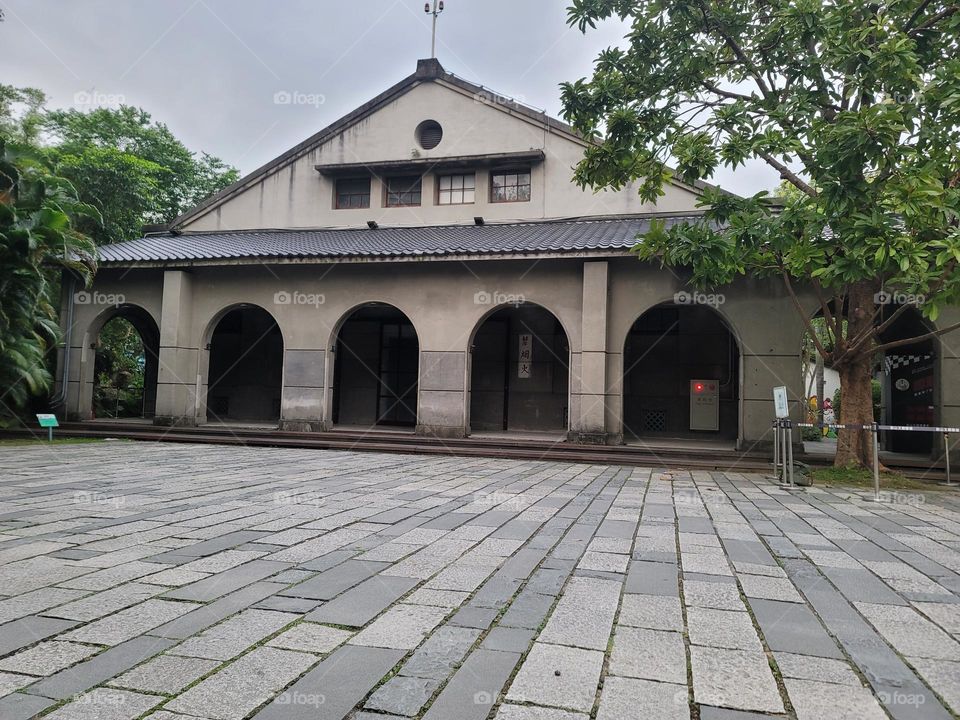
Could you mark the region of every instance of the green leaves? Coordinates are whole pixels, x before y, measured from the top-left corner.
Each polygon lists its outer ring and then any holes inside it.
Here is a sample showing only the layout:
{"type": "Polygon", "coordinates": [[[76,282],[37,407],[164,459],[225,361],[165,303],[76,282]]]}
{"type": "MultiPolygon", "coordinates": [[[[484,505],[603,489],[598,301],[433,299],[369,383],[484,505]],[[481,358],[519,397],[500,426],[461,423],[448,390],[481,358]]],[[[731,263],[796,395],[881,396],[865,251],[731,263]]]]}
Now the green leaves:
{"type": "Polygon", "coordinates": [[[654,200],[673,177],[688,183],[711,180],[719,167],[736,168],[749,160],[762,160],[779,172],[789,191],[778,208],[762,196],[740,199],[717,192],[704,193],[705,217],[670,226],[655,225],[634,248],[640,258],[690,269],[692,282],[707,287],[729,282],[738,275],[786,275],[801,283],[816,277],[829,295],[847,296],[849,287],[874,286],[925,297],[924,313],[933,318],[945,303],[960,301],[960,63],[960,7],[954,3],[905,0],[896,3],[822,2],[818,0],[633,0],[573,0],[568,21],[583,30],[616,15],[632,23],[624,45],[600,55],[592,77],[563,86],[564,115],[594,141],[575,172],[582,186],[621,188],[635,181],[644,200],[654,200]]]}
{"type": "Polygon", "coordinates": [[[8,143],[0,138],[0,288],[0,426],[11,423],[31,398],[47,390],[51,379],[46,366],[47,355],[59,336],[53,299],[52,267],[71,268],[89,279],[95,267],[93,241],[75,230],[75,222],[82,217],[96,217],[96,209],[78,201],[75,189],[70,183],[53,175],[39,154],[27,147],[8,143]]]}

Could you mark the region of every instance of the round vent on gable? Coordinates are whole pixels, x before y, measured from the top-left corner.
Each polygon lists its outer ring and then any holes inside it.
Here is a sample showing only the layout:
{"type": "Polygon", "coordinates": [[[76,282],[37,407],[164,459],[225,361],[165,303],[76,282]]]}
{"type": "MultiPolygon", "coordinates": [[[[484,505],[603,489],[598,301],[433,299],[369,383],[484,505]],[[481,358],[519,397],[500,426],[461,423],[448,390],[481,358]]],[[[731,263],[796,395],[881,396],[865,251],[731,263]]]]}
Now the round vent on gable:
{"type": "Polygon", "coordinates": [[[441,125],[437,122],[433,120],[427,120],[420,123],[415,130],[416,139],[421,148],[425,150],[430,150],[436,147],[440,142],[442,138],[443,132],[441,125]]]}

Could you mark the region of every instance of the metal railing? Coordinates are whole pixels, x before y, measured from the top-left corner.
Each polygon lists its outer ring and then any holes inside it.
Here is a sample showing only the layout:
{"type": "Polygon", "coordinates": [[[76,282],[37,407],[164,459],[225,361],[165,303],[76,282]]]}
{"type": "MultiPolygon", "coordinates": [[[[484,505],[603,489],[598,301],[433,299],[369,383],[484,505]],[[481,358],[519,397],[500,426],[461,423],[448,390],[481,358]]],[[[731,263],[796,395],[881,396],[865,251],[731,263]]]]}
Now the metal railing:
{"type": "Polygon", "coordinates": [[[795,489],[792,438],[792,427],[842,430],[843,429],[864,430],[871,433],[872,443],[874,494],[873,501],[882,502],[880,492],[879,431],[915,432],[931,432],[943,434],[946,480],[941,484],[947,487],[955,487],[959,485],[952,482],[950,458],[950,434],[960,434],[960,428],[954,427],[887,425],[882,425],[875,422],[870,424],[830,423],[794,423],[791,419],[779,418],[773,421],[774,437],[774,474],[783,488],[795,489]]]}

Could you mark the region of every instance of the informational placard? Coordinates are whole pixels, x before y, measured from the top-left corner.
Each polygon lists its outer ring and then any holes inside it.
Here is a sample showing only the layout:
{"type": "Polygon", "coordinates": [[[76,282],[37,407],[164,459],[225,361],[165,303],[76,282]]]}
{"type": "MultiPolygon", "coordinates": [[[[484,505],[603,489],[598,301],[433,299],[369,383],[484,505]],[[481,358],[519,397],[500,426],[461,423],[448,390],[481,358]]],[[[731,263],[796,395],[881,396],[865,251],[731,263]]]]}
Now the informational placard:
{"type": "Polygon", "coordinates": [[[778,386],[773,389],[775,408],[775,415],[778,419],[789,418],[789,409],[787,391],[786,386],[778,386]]]}
{"type": "Polygon", "coordinates": [[[58,427],[59,425],[57,418],[54,414],[37,414],[36,417],[41,428],[51,428],[58,427]]]}
{"type": "Polygon", "coordinates": [[[518,378],[525,379],[531,377],[532,369],[532,334],[520,334],[518,346],[518,378]]]}

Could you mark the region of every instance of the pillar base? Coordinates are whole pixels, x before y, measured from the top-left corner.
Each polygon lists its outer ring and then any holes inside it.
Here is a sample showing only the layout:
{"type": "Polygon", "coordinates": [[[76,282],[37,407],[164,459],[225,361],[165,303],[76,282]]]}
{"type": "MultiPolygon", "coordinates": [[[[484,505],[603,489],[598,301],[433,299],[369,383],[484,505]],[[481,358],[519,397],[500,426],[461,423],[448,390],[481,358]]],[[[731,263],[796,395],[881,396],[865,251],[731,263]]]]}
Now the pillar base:
{"type": "Polygon", "coordinates": [[[153,424],[158,426],[175,427],[197,427],[197,421],[194,416],[172,416],[158,415],[153,418],[153,424]]]}
{"type": "Polygon", "coordinates": [[[611,445],[622,444],[622,437],[601,431],[594,432],[576,431],[569,431],[567,434],[568,441],[573,443],[587,445],[611,445]]]}
{"type": "Polygon", "coordinates": [[[420,424],[415,427],[415,435],[448,439],[462,439],[466,437],[466,433],[463,427],[428,425],[420,424]]]}
{"type": "Polygon", "coordinates": [[[281,419],[279,423],[279,430],[290,432],[323,432],[329,429],[324,422],[319,420],[297,419],[281,419]]]}

